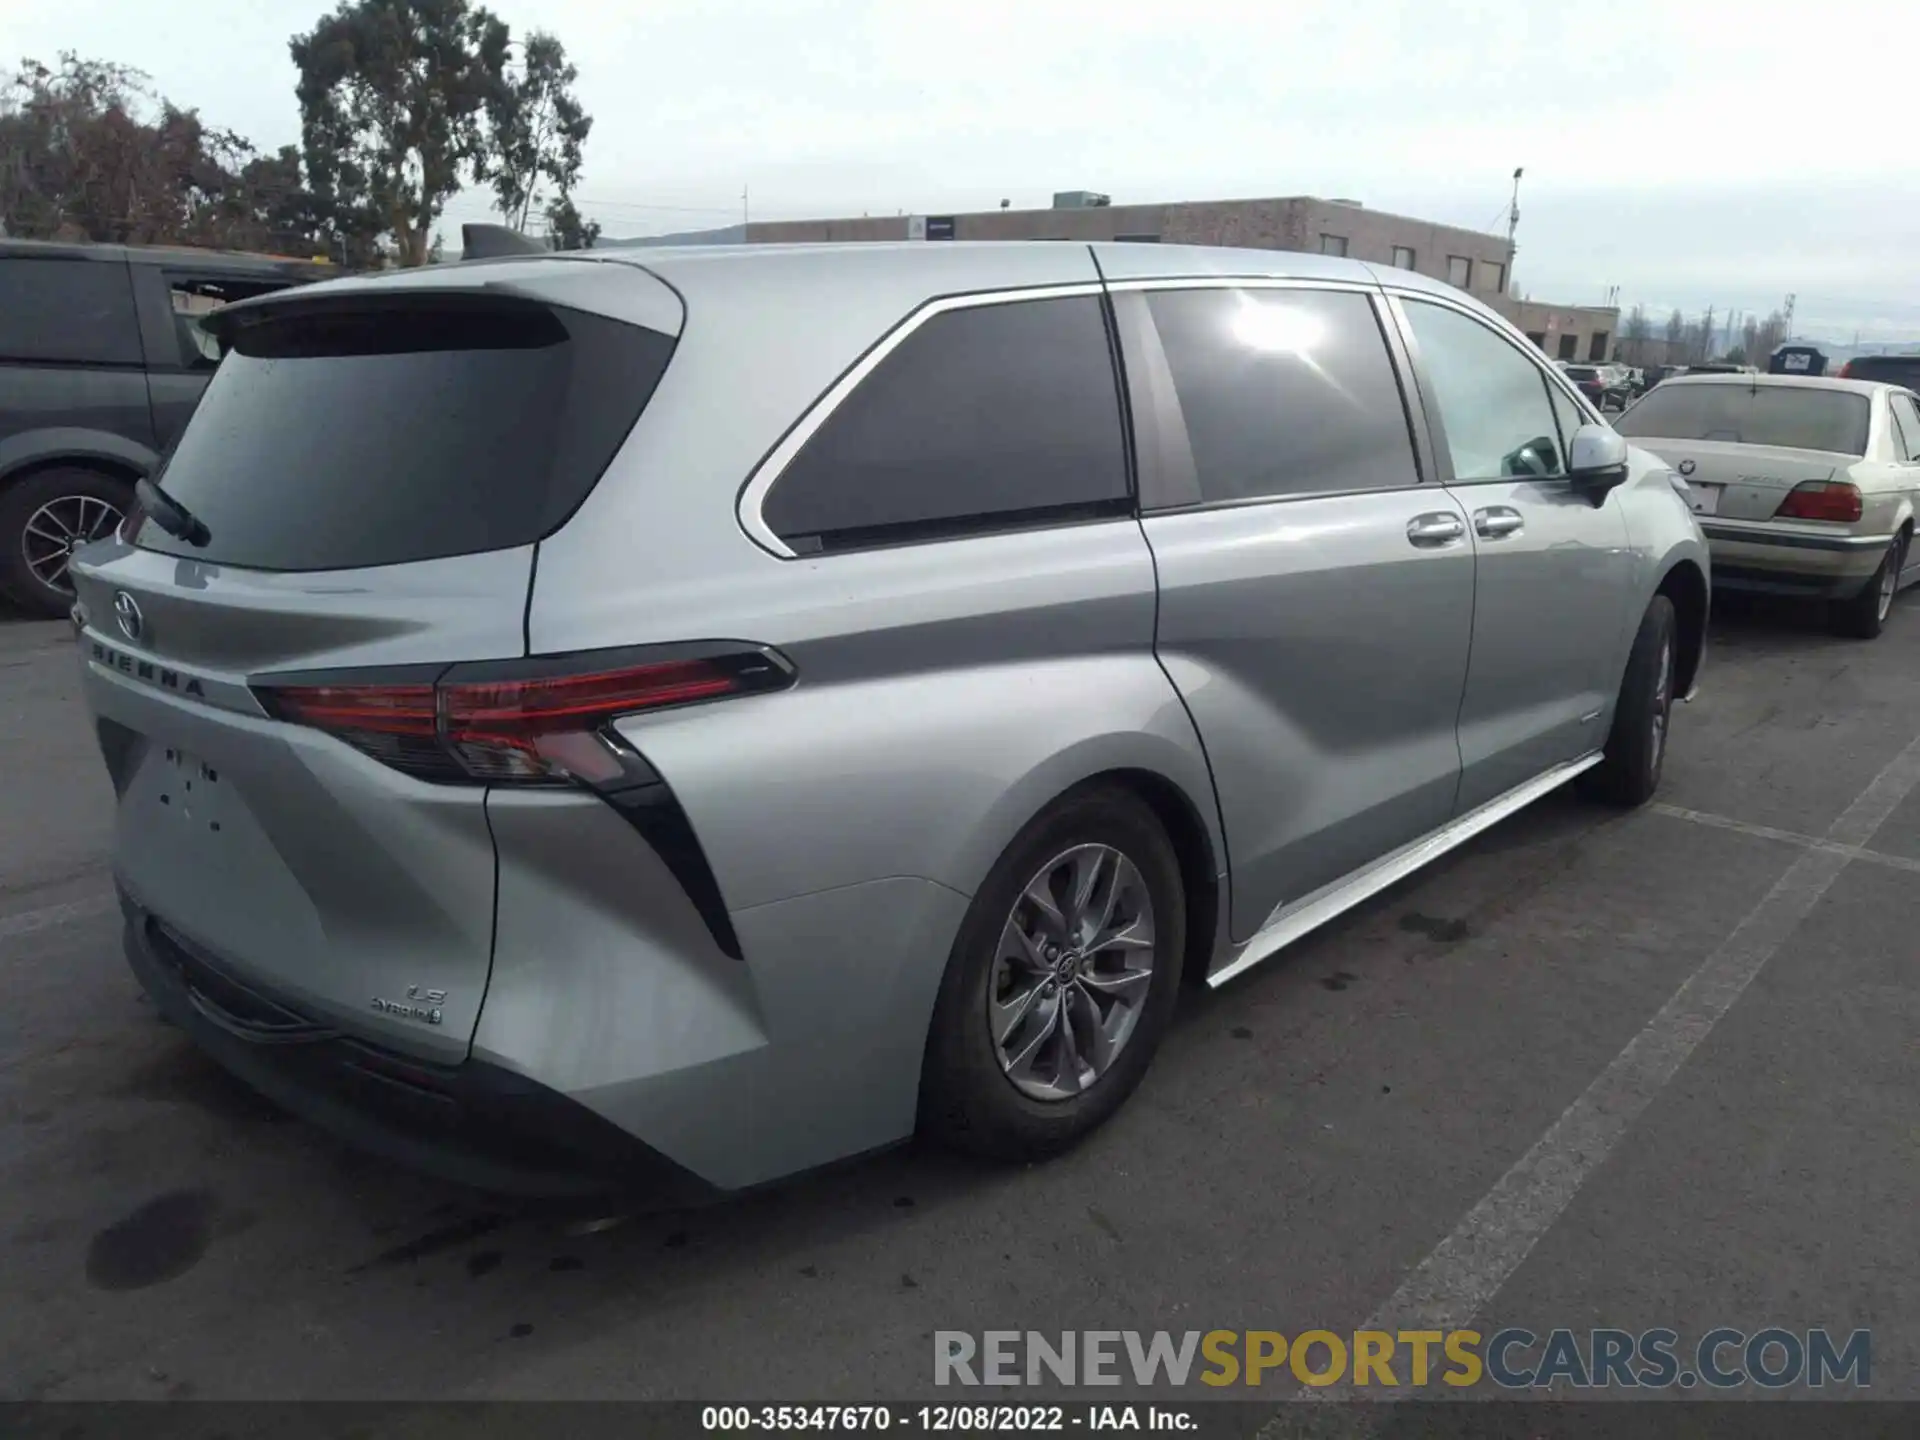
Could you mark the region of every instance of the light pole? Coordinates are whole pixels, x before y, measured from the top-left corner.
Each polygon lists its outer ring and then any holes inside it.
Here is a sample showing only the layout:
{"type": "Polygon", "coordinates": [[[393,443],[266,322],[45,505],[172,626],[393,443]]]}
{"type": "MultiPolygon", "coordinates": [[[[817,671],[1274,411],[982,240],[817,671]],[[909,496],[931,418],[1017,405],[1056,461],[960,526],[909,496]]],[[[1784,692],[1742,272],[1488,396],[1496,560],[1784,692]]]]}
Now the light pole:
{"type": "Polygon", "coordinates": [[[1523,174],[1523,167],[1516,167],[1513,173],[1513,187],[1508,216],[1508,234],[1509,258],[1507,263],[1506,288],[1509,294],[1515,293],[1513,285],[1514,262],[1517,251],[1515,237],[1519,215],[1518,206],[1518,194],[1519,184],[1523,174]]]}

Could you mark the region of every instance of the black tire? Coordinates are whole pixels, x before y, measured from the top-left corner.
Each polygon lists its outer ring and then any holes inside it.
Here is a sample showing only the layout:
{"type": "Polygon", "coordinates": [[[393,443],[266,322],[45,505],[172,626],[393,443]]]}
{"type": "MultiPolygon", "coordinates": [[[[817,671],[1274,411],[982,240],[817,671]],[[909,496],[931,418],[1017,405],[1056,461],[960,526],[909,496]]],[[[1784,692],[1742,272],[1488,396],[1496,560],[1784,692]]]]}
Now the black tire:
{"type": "MultiPolygon", "coordinates": [[[[110,505],[116,516],[125,514],[132,502],[132,487],[127,482],[94,470],[64,467],[39,471],[12,483],[0,484],[0,594],[32,615],[50,618],[66,617],[74,601],[71,589],[48,584],[28,561],[44,558],[47,540],[37,532],[29,537],[28,525],[50,505],[60,509],[85,509],[90,521],[100,513],[91,501],[110,505]]],[[[116,517],[103,533],[111,532],[116,517]]]]}
{"type": "Polygon", "coordinates": [[[1102,786],[1071,794],[1034,819],[1009,846],[974,897],[951,952],[930,1027],[920,1094],[920,1122],[923,1132],[951,1146],[988,1158],[1018,1161],[1040,1159],[1066,1149],[1110,1118],[1143,1078],[1176,1005],[1185,946],[1186,904],[1177,857],[1161,824],[1145,804],[1125,789],[1102,786]],[[1112,847],[1135,866],[1153,908],[1154,941],[1152,973],[1138,1019],[1105,1071],[1077,1095],[1055,1100],[1036,1099],[1018,1089],[1001,1064],[989,1023],[989,993],[1002,934],[1024,890],[1051,860],[1082,844],[1112,847]]]}
{"type": "Polygon", "coordinates": [[[1890,544],[1880,566],[1858,594],[1844,601],[1832,602],[1829,609],[1830,626],[1835,633],[1849,638],[1876,639],[1882,631],[1890,609],[1893,591],[1887,587],[1890,578],[1896,590],[1908,543],[1907,533],[1903,530],[1890,544]]]}
{"type": "Polygon", "coordinates": [[[1655,595],[1643,617],[1628,660],[1602,762],[1581,777],[1587,794],[1601,802],[1630,808],[1647,802],[1657,790],[1666,753],[1677,670],[1677,631],[1674,605],[1665,595],[1655,595]]]}

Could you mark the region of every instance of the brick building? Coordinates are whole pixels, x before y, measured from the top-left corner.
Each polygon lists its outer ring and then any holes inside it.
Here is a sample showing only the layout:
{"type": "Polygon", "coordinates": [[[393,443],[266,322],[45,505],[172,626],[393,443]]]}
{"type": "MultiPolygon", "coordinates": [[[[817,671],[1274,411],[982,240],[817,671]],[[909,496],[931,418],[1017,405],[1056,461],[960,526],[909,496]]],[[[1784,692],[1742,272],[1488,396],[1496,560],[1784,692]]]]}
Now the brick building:
{"type": "Polygon", "coordinates": [[[1546,304],[1510,295],[1511,248],[1504,237],[1369,209],[1357,201],[1300,196],[1259,199],[1114,205],[1089,192],[1063,192],[1045,209],[1003,209],[942,215],[899,215],[750,223],[712,231],[624,243],[804,243],[975,240],[1133,241],[1279,249],[1340,255],[1382,266],[1404,268],[1456,285],[1501,312],[1553,358],[1587,361],[1612,358],[1619,317],[1618,309],[1546,304]]]}
{"type": "Polygon", "coordinates": [[[927,240],[1145,241],[1322,252],[1407,269],[1450,282],[1486,301],[1505,294],[1510,253],[1505,238],[1367,209],[1357,202],[1306,197],[1120,205],[1097,203],[1105,198],[1067,191],[1049,209],[1007,209],[939,216],[889,216],[749,223],[745,231],[750,243],[927,240]]]}

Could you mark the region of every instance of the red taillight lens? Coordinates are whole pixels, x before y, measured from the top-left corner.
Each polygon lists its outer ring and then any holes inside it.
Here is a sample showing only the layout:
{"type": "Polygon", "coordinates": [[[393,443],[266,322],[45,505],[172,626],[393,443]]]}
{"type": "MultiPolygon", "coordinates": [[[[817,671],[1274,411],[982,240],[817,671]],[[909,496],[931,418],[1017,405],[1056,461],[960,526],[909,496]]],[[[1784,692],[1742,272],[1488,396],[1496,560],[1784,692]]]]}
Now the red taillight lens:
{"type": "Polygon", "coordinates": [[[474,778],[501,780],[575,777],[597,783],[618,777],[620,761],[593,734],[615,716],[729,695],[741,688],[735,675],[707,660],[690,660],[578,675],[447,684],[439,689],[444,742],[474,778]]]}
{"type": "Polygon", "coordinates": [[[1856,486],[1845,482],[1809,481],[1796,486],[1786,497],[1776,512],[1775,518],[1841,522],[1848,523],[1858,521],[1862,515],[1862,494],[1856,486]]]}
{"type": "Polygon", "coordinates": [[[1852,378],[1853,366],[1852,361],[1850,360],[1843,364],[1838,373],[1837,378],[1852,378]]]}
{"type": "Polygon", "coordinates": [[[638,712],[784,687],[792,682],[792,670],[765,650],[751,649],[614,667],[582,669],[550,659],[451,668],[435,684],[329,683],[254,686],[264,708],[277,719],[325,730],[372,757],[424,780],[500,783],[613,783],[626,775],[627,759],[604,732],[613,719],[638,712]]]}

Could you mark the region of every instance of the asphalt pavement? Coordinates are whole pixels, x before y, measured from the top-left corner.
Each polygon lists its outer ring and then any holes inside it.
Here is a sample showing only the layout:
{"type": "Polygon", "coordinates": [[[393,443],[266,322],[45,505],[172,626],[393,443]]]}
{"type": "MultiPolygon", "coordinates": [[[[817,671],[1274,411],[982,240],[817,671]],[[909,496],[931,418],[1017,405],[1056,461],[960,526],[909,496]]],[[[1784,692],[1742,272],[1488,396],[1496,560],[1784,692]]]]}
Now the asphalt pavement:
{"type": "Polygon", "coordinates": [[[1920,857],[1920,596],[1906,596],[1878,642],[1839,641],[1794,607],[1722,606],[1699,699],[1678,713],[1658,803],[1624,815],[1556,795],[1220,992],[1193,994],[1136,1099],[1085,1146],[1048,1166],[995,1170],[916,1146],[740,1201],[686,1214],[581,1216],[523,1210],[365,1160],[256,1098],[159,1021],[121,961],[107,870],[112,798],[83,711],[64,625],[0,622],[0,1295],[0,1398],[903,1398],[931,1394],[935,1331],[1188,1329],[1528,1328],[1871,1330],[1873,1396],[1920,1398],[1920,1295],[1912,1198],[1920,1189],[1920,986],[1914,964],[1920,857]]]}

